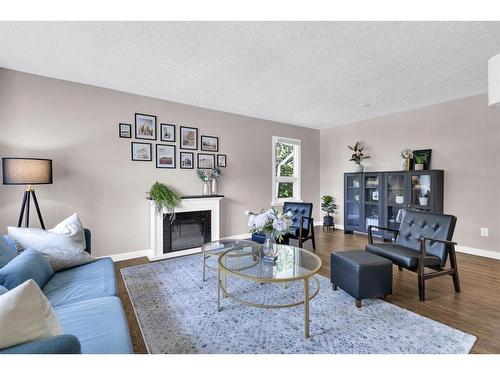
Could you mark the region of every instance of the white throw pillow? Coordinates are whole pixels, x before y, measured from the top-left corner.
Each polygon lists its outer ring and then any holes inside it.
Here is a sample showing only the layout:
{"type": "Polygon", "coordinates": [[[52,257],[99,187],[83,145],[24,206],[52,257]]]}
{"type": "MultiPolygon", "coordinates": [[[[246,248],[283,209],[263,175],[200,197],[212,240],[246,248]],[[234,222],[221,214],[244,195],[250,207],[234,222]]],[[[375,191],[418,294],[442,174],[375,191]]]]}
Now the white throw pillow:
{"type": "Polygon", "coordinates": [[[54,270],[57,271],[71,267],[77,266],[91,262],[95,260],[92,256],[85,251],[86,246],[85,241],[84,229],[76,213],[75,213],[48,231],[38,228],[28,228],[8,227],[8,233],[14,241],[19,251],[23,251],[28,248],[32,248],[44,255],[50,263],[54,270]]]}
{"type": "Polygon", "coordinates": [[[36,283],[32,280],[29,280],[0,296],[0,349],[9,347],[39,339],[45,338],[62,334],[62,330],[58,321],[50,304],[36,283]]]}

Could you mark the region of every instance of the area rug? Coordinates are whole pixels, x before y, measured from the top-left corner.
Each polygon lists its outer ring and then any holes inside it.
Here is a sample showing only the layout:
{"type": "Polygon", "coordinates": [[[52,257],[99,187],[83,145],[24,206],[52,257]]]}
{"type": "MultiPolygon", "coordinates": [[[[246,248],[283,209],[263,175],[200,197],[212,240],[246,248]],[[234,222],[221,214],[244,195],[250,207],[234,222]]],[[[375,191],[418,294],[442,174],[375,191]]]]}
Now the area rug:
{"type": "MultiPolygon", "coordinates": [[[[409,311],[379,299],[364,300],[362,309],[355,308],[353,298],[341,290],[333,291],[329,279],[318,275],[320,291],[310,304],[310,338],[305,340],[303,328],[304,321],[303,306],[283,309],[264,309],[246,306],[227,298],[222,299],[222,310],[217,313],[217,277],[215,271],[209,271],[205,282],[201,282],[201,255],[193,255],[122,269],[122,274],[139,323],[149,353],[348,353],[352,354],[385,353],[435,353],[462,354],[469,353],[475,341],[476,337],[409,311]]],[[[228,282],[228,290],[234,292],[240,298],[261,302],[287,303],[298,296],[303,296],[303,282],[293,283],[286,288],[281,285],[261,284],[231,278],[228,282]]]]}

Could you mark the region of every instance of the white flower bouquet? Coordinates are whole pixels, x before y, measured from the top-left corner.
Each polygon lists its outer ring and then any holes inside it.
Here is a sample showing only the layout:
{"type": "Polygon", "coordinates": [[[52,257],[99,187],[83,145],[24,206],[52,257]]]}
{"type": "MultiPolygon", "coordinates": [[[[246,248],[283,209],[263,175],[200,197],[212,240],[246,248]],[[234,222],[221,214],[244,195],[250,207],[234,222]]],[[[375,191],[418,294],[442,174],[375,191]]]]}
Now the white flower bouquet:
{"type": "Polygon", "coordinates": [[[259,214],[253,213],[247,210],[245,213],[248,217],[248,225],[250,228],[250,233],[264,233],[267,235],[273,235],[279,243],[283,240],[283,236],[287,233],[291,224],[291,218],[293,215],[290,211],[284,214],[273,208],[271,208],[266,211],[263,211],[259,214]]]}

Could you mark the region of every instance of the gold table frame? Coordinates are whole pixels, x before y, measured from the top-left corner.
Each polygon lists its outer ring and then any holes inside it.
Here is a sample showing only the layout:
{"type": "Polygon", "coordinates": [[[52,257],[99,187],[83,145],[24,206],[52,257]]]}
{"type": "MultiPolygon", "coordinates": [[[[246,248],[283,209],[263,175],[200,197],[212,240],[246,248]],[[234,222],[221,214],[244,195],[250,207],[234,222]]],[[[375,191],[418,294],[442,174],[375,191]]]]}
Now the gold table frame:
{"type": "Polygon", "coordinates": [[[287,308],[304,305],[304,334],[305,338],[310,338],[310,323],[309,302],[319,293],[320,287],[318,279],[315,276],[322,266],[322,261],[317,255],[307,250],[300,248],[296,248],[313,256],[318,263],[316,267],[303,275],[278,279],[239,274],[238,271],[254,267],[257,265],[262,266],[261,252],[259,252],[259,258],[257,262],[250,267],[246,267],[241,269],[229,269],[223,261],[233,249],[228,250],[218,256],[218,284],[217,311],[220,312],[221,292],[223,297],[228,297],[239,303],[249,306],[260,308],[287,308]],[[284,287],[287,288],[287,283],[297,281],[303,280],[304,286],[304,298],[297,302],[286,304],[259,304],[254,302],[243,300],[228,292],[227,283],[227,273],[238,278],[261,283],[284,283],[284,287]],[[316,282],[316,290],[310,295],[310,289],[309,282],[311,278],[316,282]]]}

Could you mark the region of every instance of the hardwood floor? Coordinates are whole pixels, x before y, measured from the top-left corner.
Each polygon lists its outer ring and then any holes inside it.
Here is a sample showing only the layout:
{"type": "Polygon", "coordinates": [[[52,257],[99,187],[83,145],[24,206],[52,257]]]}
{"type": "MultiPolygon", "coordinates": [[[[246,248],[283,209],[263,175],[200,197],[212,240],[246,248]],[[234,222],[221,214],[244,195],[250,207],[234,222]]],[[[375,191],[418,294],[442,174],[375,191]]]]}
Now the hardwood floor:
{"type": "MultiPolygon", "coordinates": [[[[400,271],[394,266],[393,287],[393,294],[386,299],[390,302],[419,314],[474,335],[478,337],[471,353],[500,353],[500,261],[466,254],[457,253],[462,293],[455,293],[451,277],[440,277],[426,281],[426,302],[420,302],[418,297],[417,278],[416,274],[406,270],[400,271]]],[[[338,230],[323,232],[321,227],[315,227],[317,252],[324,264],[319,273],[329,278],[330,274],[330,252],[335,251],[341,251],[357,249],[363,249],[367,241],[367,237],[363,235],[344,235],[343,231],[338,230]]],[[[149,262],[147,258],[138,258],[131,260],[116,262],[115,267],[117,271],[119,294],[124,306],[128,321],[135,353],[147,353],[136,317],[122,279],[119,269],[149,262]]],[[[310,240],[304,247],[310,248],[310,240]]]]}

